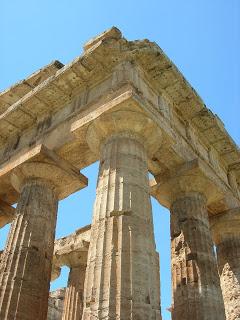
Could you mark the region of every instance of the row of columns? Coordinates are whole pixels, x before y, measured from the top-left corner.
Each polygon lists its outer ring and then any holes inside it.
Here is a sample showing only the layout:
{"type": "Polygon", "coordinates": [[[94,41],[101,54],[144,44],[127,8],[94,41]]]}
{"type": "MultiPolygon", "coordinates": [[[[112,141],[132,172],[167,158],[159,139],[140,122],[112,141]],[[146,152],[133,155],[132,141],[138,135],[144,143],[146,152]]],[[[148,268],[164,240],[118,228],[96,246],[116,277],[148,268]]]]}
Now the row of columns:
{"type": "MultiPolygon", "coordinates": [[[[69,281],[65,302],[63,320],[78,319],[82,313],[82,320],[104,319],[145,320],[161,320],[159,278],[159,262],[155,245],[148,178],[148,167],[147,162],[155,144],[154,137],[156,130],[154,123],[134,112],[117,112],[102,118],[89,127],[87,139],[92,150],[100,153],[100,164],[96,199],[94,207],[90,244],[86,270],[78,265],[71,265],[69,281]],[[85,280],[83,295],[83,276],[86,272],[85,280]]],[[[20,196],[14,221],[11,228],[1,264],[0,287],[0,320],[45,320],[47,315],[47,304],[50,279],[58,199],[58,190],[49,175],[49,179],[39,178],[35,175],[21,179],[20,196]]],[[[172,313],[173,320],[216,320],[225,320],[224,305],[207,212],[207,196],[204,188],[198,188],[199,182],[198,177],[194,177],[196,184],[192,183],[193,177],[183,183],[177,176],[170,188],[171,198],[170,205],[171,219],[173,302],[172,313]]],[[[234,297],[229,297],[229,283],[224,296],[228,319],[235,320],[239,319],[239,233],[233,238],[224,238],[217,245],[219,267],[227,271],[222,272],[221,281],[223,283],[232,276],[237,300],[233,312],[228,306],[234,297]]]]}

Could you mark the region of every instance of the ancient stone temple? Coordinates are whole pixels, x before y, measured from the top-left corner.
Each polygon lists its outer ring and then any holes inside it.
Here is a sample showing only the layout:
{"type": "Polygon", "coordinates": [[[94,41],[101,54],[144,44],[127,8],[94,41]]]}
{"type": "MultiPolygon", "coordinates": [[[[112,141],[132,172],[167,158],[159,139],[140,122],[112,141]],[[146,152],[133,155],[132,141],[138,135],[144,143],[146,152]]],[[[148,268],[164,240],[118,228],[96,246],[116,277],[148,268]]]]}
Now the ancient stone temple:
{"type": "Polygon", "coordinates": [[[0,257],[0,320],[161,320],[159,258],[155,244],[150,196],[154,197],[170,212],[172,288],[171,320],[240,320],[240,152],[217,116],[212,113],[174,65],[156,44],[147,40],[137,41],[127,41],[117,28],[112,28],[87,43],[81,56],[65,66],[57,61],[50,64],[0,94],[0,228],[11,222],[7,243],[0,257]],[[100,164],[93,215],[91,225],[78,229],[71,235],[55,240],[55,228],[59,201],[87,186],[88,180],[80,171],[98,160],[100,164]],[[56,279],[60,274],[62,266],[68,266],[70,270],[67,288],[49,294],[50,281],[56,279]],[[155,178],[149,181],[149,171],[155,178]]]}

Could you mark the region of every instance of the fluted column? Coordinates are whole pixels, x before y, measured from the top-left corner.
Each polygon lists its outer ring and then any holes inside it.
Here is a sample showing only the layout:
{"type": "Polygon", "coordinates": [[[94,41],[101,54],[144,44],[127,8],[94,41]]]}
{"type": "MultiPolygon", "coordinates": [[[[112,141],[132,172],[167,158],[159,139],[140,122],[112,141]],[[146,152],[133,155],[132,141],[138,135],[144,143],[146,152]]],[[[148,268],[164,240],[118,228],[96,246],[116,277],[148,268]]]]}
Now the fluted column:
{"type": "Polygon", "coordinates": [[[6,247],[3,254],[0,269],[0,320],[45,320],[47,315],[48,303],[48,295],[50,283],[53,250],[54,244],[56,219],[58,200],[64,198],[76,190],[83,188],[87,183],[87,178],[82,175],[77,169],[53,152],[42,145],[38,145],[23,155],[15,162],[8,166],[5,171],[9,170],[8,174],[13,186],[19,193],[19,197],[15,217],[10,230],[6,247]]]}
{"type": "Polygon", "coordinates": [[[45,320],[47,314],[49,285],[50,279],[52,258],[55,230],[57,207],[57,198],[53,186],[47,181],[40,179],[31,179],[26,179],[21,189],[21,193],[16,211],[16,217],[13,222],[10,231],[1,264],[0,287],[0,320],[45,320]]]}
{"type": "Polygon", "coordinates": [[[94,117],[76,120],[72,125],[71,131],[82,140],[83,133],[92,152],[99,156],[100,162],[96,196],[91,227],[91,234],[84,290],[84,310],[82,320],[117,320],[147,320],[161,320],[159,281],[159,261],[156,252],[153,227],[147,164],[161,144],[162,134],[157,124],[134,99],[127,99],[117,105],[112,104],[112,109],[101,114],[100,110],[94,117]]]}
{"type": "Polygon", "coordinates": [[[227,320],[240,320],[240,208],[234,210],[230,210],[211,219],[211,228],[214,240],[216,246],[218,266],[225,308],[226,316],[227,320]]]}
{"type": "Polygon", "coordinates": [[[197,320],[203,320],[207,319],[216,320],[225,319],[225,315],[218,274],[216,260],[213,249],[213,243],[209,227],[208,215],[206,205],[206,197],[201,193],[197,192],[193,192],[175,199],[171,206],[171,243],[172,265],[172,279],[173,301],[172,320],[188,320],[192,319],[197,320]]]}
{"type": "Polygon", "coordinates": [[[175,167],[155,177],[155,181],[151,181],[152,189],[152,194],[162,203],[170,209],[171,217],[171,255],[172,277],[172,304],[171,308],[172,316],[172,320],[225,320],[225,314],[223,301],[212,237],[210,230],[207,206],[215,201],[222,196],[214,180],[211,179],[211,172],[200,159],[195,159],[175,167]]]}
{"type": "Polygon", "coordinates": [[[85,286],[85,305],[83,319],[120,319],[124,320],[133,319],[145,320],[149,319],[160,319],[159,276],[159,265],[156,257],[148,179],[147,158],[145,149],[141,141],[134,134],[120,133],[112,136],[104,142],[101,149],[99,174],[96,199],[94,209],[92,227],[85,286]]]}
{"type": "Polygon", "coordinates": [[[86,268],[86,265],[80,265],[76,266],[71,266],[68,281],[68,285],[66,290],[62,320],[80,320],[82,319],[83,307],[83,298],[84,284],[86,268]]]}

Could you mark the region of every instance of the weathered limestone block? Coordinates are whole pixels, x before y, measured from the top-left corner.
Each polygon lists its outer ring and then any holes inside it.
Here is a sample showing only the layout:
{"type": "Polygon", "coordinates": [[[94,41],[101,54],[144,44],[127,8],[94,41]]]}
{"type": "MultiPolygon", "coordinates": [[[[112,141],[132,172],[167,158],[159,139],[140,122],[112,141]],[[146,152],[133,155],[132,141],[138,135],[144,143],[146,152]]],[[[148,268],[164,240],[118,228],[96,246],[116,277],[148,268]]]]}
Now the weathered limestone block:
{"type": "Polygon", "coordinates": [[[223,213],[210,219],[211,229],[216,247],[217,253],[218,268],[220,276],[221,285],[225,307],[226,317],[227,320],[240,320],[240,209],[237,208],[223,213]]]}
{"type": "Polygon", "coordinates": [[[89,246],[91,229],[91,225],[88,225],[79,229],[78,229],[73,233],[69,235],[59,239],[55,240],[54,246],[54,250],[52,266],[52,271],[51,280],[53,281],[58,278],[61,272],[61,266],[70,266],[76,264],[83,265],[87,263],[87,258],[89,246]]]}
{"type": "Polygon", "coordinates": [[[172,295],[173,299],[171,311],[173,320],[221,320],[225,320],[225,313],[216,260],[213,248],[213,242],[210,231],[207,207],[207,197],[213,198],[214,189],[197,168],[191,168],[191,166],[185,166],[168,175],[156,177],[159,181],[158,188],[158,192],[163,194],[166,198],[166,202],[169,203],[171,214],[171,254],[172,276],[172,295]]]}
{"type": "Polygon", "coordinates": [[[11,222],[14,218],[15,213],[15,209],[11,206],[4,202],[5,201],[0,200],[0,228],[4,227],[7,224],[11,222]]]}
{"type": "Polygon", "coordinates": [[[100,118],[88,131],[88,140],[92,150],[100,151],[100,164],[96,199],[94,209],[85,285],[85,298],[83,319],[119,319],[126,320],[130,319],[149,320],[161,319],[159,283],[159,263],[156,258],[150,197],[148,182],[147,156],[144,144],[144,130],[149,119],[134,112],[117,112],[100,118]],[[125,131],[128,126],[129,131],[125,131]],[[134,131],[139,131],[136,135],[134,131]]]}
{"type": "Polygon", "coordinates": [[[67,194],[66,186],[70,186],[73,180],[74,187],[82,187],[86,181],[82,176],[72,169],[72,165],[67,165],[65,161],[62,161],[50,151],[45,150],[43,155],[40,147],[40,154],[34,155],[34,161],[17,162],[19,166],[12,164],[7,167],[3,174],[8,175],[12,166],[11,181],[16,190],[20,192],[19,202],[16,211],[16,216],[11,227],[6,247],[1,261],[0,288],[0,320],[7,320],[13,319],[18,320],[45,320],[47,315],[48,301],[48,294],[50,281],[53,249],[54,245],[56,218],[58,202],[59,197],[67,194]],[[50,155],[47,159],[46,154],[50,155]]]}
{"type": "Polygon", "coordinates": [[[62,318],[62,317],[64,302],[66,288],[62,288],[55,291],[50,292],[48,302],[48,311],[47,320],[61,320],[62,318]]]}

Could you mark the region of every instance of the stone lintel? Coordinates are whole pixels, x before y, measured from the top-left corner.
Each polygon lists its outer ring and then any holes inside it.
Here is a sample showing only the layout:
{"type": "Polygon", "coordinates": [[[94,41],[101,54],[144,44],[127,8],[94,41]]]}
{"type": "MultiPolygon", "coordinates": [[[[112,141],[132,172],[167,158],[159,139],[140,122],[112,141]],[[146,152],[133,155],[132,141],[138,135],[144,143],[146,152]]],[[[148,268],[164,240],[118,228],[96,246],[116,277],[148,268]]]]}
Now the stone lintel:
{"type": "Polygon", "coordinates": [[[58,156],[55,152],[46,148],[42,143],[27,150],[19,156],[17,155],[10,160],[1,165],[0,170],[0,194],[2,199],[8,203],[12,203],[17,202],[18,197],[15,190],[20,191],[21,184],[23,180],[30,177],[35,178],[40,178],[48,180],[54,184],[58,191],[59,199],[63,199],[72,193],[86,187],[88,182],[87,178],[78,171],[78,169],[73,166],[67,161],[58,156]]]}
{"type": "Polygon", "coordinates": [[[90,241],[91,225],[88,225],[84,227],[76,230],[74,233],[62,238],[56,240],[55,242],[53,258],[52,273],[51,277],[52,281],[56,279],[60,274],[60,268],[65,265],[72,267],[77,266],[81,264],[86,265],[87,261],[88,250],[90,241]]]}
{"type": "Polygon", "coordinates": [[[197,158],[177,167],[171,171],[168,171],[155,177],[156,178],[150,181],[151,194],[165,207],[170,208],[171,204],[175,198],[182,195],[186,195],[192,192],[200,192],[206,196],[210,214],[216,214],[215,210],[210,210],[213,208],[221,211],[226,210],[229,206],[237,201],[234,197],[229,186],[225,185],[223,186],[219,181],[219,179],[208,165],[200,159],[197,158]],[[222,204],[217,208],[216,203],[222,204]]]}
{"type": "Polygon", "coordinates": [[[4,227],[6,224],[10,223],[14,219],[15,213],[15,208],[14,208],[10,205],[0,199],[0,228],[4,227]]]}
{"type": "Polygon", "coordinates": [[[240,207],[230,209],[216,215],[210,218],[210,226],[215,244],[219,243],[226,238],[234,236],[238,236],[240,239],[240,207]]]}

